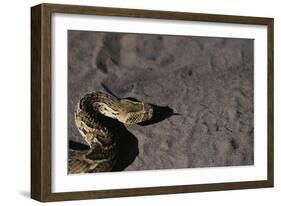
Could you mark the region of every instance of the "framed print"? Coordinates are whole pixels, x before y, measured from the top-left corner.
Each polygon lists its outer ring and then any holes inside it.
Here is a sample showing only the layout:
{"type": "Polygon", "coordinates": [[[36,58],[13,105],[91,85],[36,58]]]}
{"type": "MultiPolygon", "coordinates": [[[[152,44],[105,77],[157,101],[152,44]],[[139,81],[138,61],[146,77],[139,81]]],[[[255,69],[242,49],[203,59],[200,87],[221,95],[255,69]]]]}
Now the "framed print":
{"type": "Polygon", "coordinates": [[[31,8],[31,126],[31,197],[42,202],[114,197],[212,191],[273,187],[274,178],[273,157],[274,152],[273,131],[273,19],[269,18],[142,10],[83,6],[48,4],[41,4],[31,8]]]}

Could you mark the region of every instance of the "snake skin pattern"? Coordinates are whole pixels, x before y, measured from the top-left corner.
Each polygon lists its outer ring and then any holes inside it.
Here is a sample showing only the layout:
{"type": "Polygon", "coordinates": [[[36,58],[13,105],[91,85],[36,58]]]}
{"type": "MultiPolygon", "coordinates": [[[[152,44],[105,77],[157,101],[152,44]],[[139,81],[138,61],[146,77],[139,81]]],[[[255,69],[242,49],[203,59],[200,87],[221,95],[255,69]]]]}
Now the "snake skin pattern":
{"type": "Polygon", "coordinates": [[[101,172],[107,172],[112,171],[118,157],[118,146],[115,138],[123,138],[115,136],[113,131],[114,127],[108,125],[108,118],[115,119],[124,124],[127,125],[143,122],[150,119],[153,115],[153,107],[149,104],[141,102],[129,100],[130,99],[119,99],[108,94],[100,92],[93,92],[85,95],[81,98],[76,107],[75,114],[75,123],[81,135],[91,148],[89,150],[79,151],[70,150],[69,155],[68,170],[70,174],[101,172]]]}

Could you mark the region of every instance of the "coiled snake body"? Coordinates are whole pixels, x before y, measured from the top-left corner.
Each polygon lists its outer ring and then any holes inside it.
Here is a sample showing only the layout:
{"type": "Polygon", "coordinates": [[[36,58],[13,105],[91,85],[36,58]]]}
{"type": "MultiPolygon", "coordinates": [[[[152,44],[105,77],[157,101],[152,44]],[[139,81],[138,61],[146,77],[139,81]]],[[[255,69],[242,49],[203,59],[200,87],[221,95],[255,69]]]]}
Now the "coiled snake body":
{"type": "Polygon", "coordinates": [[[105,118],[109,118],[116,119],[120,122],[127,125],[139,123],[150,119],[153,115],[153,109],[151,105],[146,103],[124,99],[119,99],[107,94],[100,92],[93,92],[85,95],[81,98],[76,107],[75,114],[75,122],[78,129],[84,139],[91,148],[87,151],[83,151],[77,152],[73,157],[69,158],[68,168],[70,174],[77,173],[106,172],[112,170],[117,160],[118,150],[115,136],[113,131],[114,127],[108,126],[105,118]]]}

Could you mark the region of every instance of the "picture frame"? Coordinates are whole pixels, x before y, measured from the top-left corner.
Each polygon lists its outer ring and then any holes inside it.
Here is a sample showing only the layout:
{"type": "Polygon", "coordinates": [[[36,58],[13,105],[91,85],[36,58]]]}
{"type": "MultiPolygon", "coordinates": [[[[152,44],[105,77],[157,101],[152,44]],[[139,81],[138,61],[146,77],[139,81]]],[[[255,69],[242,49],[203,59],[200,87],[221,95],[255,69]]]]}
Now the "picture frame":
{"type": "Polygon", "coordinates": [[[260,188],[273,187],[274,183],[274,119],[273,115],[274,107],[273,69],[274,53],[274,20],[271,18],[209,14],[178,12],[129,9],[71,5],[47,4],[41,4],[31,8],[31,198],[43,202],[103,198],[133,196],[183,193],[213,191],[243,189],[260,188]],[[53,27],[52,18],[56,14],[63,14],[83,16],[87,18],[90,16],[127,18],[130,21],[136,21],[136,19],[145,19],[147,22],[153,19],[162,20],[169,20],[171,25],[174,21],[191,22],[195,25],[200,22],[207,23],[219,23],[231,25],[242,25],[246,27],[250,25],[264,26],[266,30],[266,51],[263,51],[267,54],[266,61],[267,67],[265,68],[267,76],[267,84],[262,86],[267,88],[266,92],[267,98],[264,108],[267,112],[267,136],[260,137],[266,141],[266,146],[266,178],[261,180],[248,180],[230,182],[208,183],[173,185],[136,187],[108,189],[101,189],[81,191],[53,192],[52,187],[54,179],[52,174],[53,168],[52,157],[58,154],[52,154],[52,122],[54,119],[52,111],[52,91],[58,87],[64,87],[60,84],[53,85],[53,79],[52,61],[55,59],[52,53],[53,41],[52,37],[53,27]]]}

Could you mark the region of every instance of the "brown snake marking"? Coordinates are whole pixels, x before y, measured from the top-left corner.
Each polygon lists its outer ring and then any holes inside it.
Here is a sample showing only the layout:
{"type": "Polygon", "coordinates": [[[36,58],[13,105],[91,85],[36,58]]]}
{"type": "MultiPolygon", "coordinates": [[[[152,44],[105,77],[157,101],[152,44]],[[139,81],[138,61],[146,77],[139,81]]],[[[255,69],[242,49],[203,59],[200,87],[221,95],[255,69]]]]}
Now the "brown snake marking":
{"type": "Polygon", "coordinates": [[[85,95],[81,98],[76,107],[75,114],[75,123],[81,135],[91,148],[83,151],[76,152],[69,156],[68,169],[70,174],[82,173],[103,172],[112,171],[118,157],[118,150],[116,140],[110,127],[107,126],[107,122],[103,120],[104,116],[114,119],[116,119],[120,122],[127,125],[139,123],[150,119],[153,115],[153,109],[151,105],[146,103],[134,101],[127,99],[122,99],[120,100],[108,94],[100,92],[93,92],[85,95]]]}

